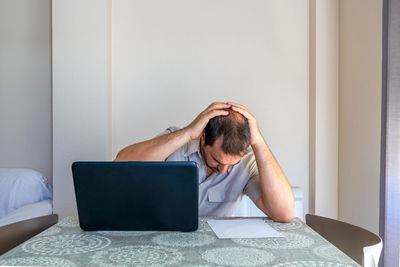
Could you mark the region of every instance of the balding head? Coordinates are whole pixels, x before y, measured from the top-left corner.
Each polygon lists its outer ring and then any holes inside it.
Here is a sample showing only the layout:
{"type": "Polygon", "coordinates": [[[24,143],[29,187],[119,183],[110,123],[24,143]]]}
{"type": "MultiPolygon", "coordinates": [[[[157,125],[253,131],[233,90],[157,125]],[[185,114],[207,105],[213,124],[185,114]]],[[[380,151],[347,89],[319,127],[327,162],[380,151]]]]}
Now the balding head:
{"type": "Polygon", "coordinates": [[[246,118],[241,114],[231,109],[226,110],[230,113],[225,116],[218,116],[211,119],[208,123],[205,128],[205,141],[204,145],[208,145],[213,146],[215,140],[222,136],[223,138],[222,146],[221,147],[224,153],[234,155],[241,155],[246,149],[250,143],[250,131],[248,122],[246,118]]]}

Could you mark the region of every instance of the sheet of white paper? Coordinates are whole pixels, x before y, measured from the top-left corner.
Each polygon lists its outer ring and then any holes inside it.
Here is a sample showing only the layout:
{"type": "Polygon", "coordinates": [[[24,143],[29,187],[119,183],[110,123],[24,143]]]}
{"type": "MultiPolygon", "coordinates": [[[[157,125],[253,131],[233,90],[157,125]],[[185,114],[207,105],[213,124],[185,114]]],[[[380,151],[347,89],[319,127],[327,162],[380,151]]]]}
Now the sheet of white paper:
{"type": "Polygon", "coordinates": [[[208,220],[208,223],[219,239],[234,238],[257,238],[280,237],[284,237],[283,235],[274,229],[261,219],[259,218],[253,218],[249,219],[240,219],[218,220],[208,220]]]}

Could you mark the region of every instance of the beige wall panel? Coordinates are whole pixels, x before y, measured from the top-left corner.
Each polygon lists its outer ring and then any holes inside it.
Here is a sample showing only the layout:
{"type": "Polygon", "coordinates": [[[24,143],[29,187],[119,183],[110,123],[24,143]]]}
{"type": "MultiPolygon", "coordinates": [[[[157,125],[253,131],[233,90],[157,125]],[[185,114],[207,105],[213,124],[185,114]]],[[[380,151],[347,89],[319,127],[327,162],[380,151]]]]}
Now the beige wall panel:
{"type": "Polygon", "coordinates": [[[364,227],[376,233],[379,231],[379,198],[381,107],[382,27],[382,1],[370,0],[356,0],[348,1],[340,1],[340,102],[339,163],[339,219],[364,227]]]}

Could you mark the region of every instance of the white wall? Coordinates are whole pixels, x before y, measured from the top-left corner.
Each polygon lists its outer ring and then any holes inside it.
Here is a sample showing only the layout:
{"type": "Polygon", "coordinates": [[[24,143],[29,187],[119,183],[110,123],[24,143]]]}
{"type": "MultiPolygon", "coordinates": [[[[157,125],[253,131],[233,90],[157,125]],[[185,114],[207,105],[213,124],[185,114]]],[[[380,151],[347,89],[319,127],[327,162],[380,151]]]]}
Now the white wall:
{"type": "Polygon", "coordinates": [[[45,174],[51,182],[52,175],[51,140],[51,5],[50,0],[22,0],[18,1],[8,0],[1,0],[0,5],[0,141],[0,167],[22,167],[35,169],[45,174]]]}
{"type": "Polygon", "coordinates": [[[247,106],[256,117],[263,134],[292,185],[300,186],[304,193],[306,212],[308,211],[308,19],[308,1],[211,1],[186,1],[182,0],[168,1],[155,0],[125,1],[113,1],[112,12],[112,119],[113,123],[112,146],[113,157],[124,146],[153,137],[170,125],[185,126],[212,101],[236,101],[247,106]]]}
{"type": "Polygon", "coordinates": [[[107,30],[106,1],[90,0],[85,1],[75,0],[66,0],[64,1],[54,1],[52,6],[53,18],[53,143],[54,211],[62,217],[76,213],[75,197],[71,169],[71,165],[74,161],[83,160],[107,160],[108,133],[107,76],[107,40],[106,36],[107,30]]]}
{"type": "Polygon", "coordinates": [[[73,160],[110,160],[123,146],[152,137],[170,125],[185,126],[212,101],[234,100],[247,106],[258,119],[263,134],[292,184],[301,187],[304,192],[305,212],[308,213],[309,161],[309,143],[315,153],[313,172],[315,181],[313,208],[321,214],[333,218],[339,201],[339,218],[373,230],[377,229],[379,165],[380,93],[380,4],[371,1],[365,6],[358,2],[341,2],[339,10],[334,0],[319,4],[319,13],[315,13],[315,27],[314,74],[315,102],[309,103],[309,33],[309,18],[308,1],[182,1],[113,1],[100,1],[88,0],[84,1],[58,1],[53,3],[53,41],[54,169],[55,203],[56,211],[63,216],[76,212],[70,167],[73,160]],[[339,68],[340,83],[339,112],[337,106],[337,63],[339,68]],[[339,166],[339,197],[336,201],[335,172],[339,166]],[[339,33],[339,63],[334,55],[337,51],[335,35],[339,33]],[[315,120],[313,133],[309,132],[309,116],[315,120]],[[339,13],[339,31],[334,17],[339,13]],[[339,113],[339,131],[337,127],[337,112],[339,113]],[[334,163],[339,152],[339,164],[334,163]],[[366,191],[372,195],[365,199],[366,191]]]}
{"type": "Polygon", "coordinates": [[[339,219],[364,227],[376,233],[379,233],[379,197],[380,163],[381,102],[382,34],[382,0],[359,0],[347,1],[340,1],[340,97],[339,168],[339,219]]]}

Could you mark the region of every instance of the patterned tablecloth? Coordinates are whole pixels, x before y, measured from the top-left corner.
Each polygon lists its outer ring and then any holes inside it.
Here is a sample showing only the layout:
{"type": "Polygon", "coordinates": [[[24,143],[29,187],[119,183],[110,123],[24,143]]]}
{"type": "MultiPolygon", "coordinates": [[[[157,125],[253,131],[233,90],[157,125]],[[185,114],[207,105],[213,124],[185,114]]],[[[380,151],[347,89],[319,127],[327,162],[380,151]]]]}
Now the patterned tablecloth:
{"type": "Polygon", "coordinates": [[[338,266],[360,266],[315,232],[297,217],[290,223],[278,223],[265,219],[265,222],[283,234],[286,238],[234,239],[218,239],[207,223],[207,218],[201,218],[198,231],[189,233],[173,232],[115,232],[111,231],[91,232],[83,232],[79,227],[77,217],[66,217],[58,223],[0,257],[0,265],[69,266],[208,266],[320,266],[328,267],[338,266]]]}

